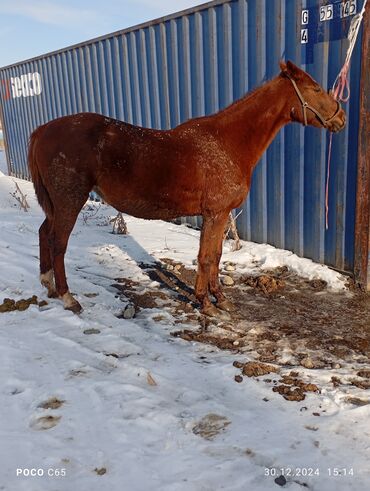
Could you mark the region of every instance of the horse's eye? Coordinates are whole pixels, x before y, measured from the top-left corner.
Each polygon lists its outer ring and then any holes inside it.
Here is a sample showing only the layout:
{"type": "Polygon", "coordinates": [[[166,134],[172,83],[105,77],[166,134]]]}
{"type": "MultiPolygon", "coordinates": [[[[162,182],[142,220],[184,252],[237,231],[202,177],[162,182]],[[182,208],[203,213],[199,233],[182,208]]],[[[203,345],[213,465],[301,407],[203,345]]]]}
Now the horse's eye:
{"type": "Polygon", "coordinates": [[[314,91],[318,93],[321,92],[321,88],[320,87],[316,87],[315,86],[314,91]]]}

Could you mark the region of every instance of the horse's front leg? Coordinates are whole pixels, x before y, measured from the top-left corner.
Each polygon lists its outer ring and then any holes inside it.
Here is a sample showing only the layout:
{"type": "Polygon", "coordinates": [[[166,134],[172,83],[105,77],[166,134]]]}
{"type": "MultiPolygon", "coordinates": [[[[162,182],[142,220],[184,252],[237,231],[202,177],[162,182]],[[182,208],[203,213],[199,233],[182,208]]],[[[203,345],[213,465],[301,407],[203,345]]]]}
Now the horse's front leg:
{"type": "Polygon", "coordinates": [[[213,258],[210,269],[209,290],[212,295],[216,298],[216,304],[218,308],[224,311],[232,312],[235,308],[232,302],[227,299],[223,292],[219,279],[219,265],[222,254],[222,248],[224,237],[224,229],[218,238],[217,251],[213,258]]]}
{"type": "MultiPolygon", "coordinates": [[[[212,274],[215,268],[217,272],[217,283],[218,281],[218,266],[221,255],[222,239],[225,225],[228,217],[228,213],[223,213],[213,216],[204,216],[200,242],[200,247],[198,257],[198,269],[196,281],[195,292],[196,297],[201,305],[201,310],[203,314],[213,316],[220,316],[220,311],[211,302],[209,296],[209,292],[211,285],[213,286],[215,282],[211,280],[212,274]]],[[[217,288],[212,288],[211,293],[214,293],[218,302],[225,299],[222,295],[219,283],[217,288]]]]}

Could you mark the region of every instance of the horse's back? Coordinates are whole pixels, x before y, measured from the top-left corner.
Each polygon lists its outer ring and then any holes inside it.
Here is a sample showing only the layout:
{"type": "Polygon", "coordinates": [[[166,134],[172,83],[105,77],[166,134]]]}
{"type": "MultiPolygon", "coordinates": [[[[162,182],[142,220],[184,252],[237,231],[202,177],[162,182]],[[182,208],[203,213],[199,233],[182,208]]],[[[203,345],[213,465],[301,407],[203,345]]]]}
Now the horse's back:
{"type": "Polygon", "coordinates": [[[75,197],[86,196],[95,187],[105,201],[117,209],[142,218],[172,218],[178,216],[202,214],[203,209],[218,208],[218,199],[213,190],[217,188],[227,200],[235,200],[235,189],[231,192],[227,185],[228,172],[235,172],[234,166],[227,171],[231,164],[229,157],[221,147],[211,130],[200,119],[181,125],[173,130],[159,130],[143,128],[93,113],[82,113],[56,119],[37,129],[30,139],[38,168],[54,202],[65,201],[64,196],[75,197]]]}

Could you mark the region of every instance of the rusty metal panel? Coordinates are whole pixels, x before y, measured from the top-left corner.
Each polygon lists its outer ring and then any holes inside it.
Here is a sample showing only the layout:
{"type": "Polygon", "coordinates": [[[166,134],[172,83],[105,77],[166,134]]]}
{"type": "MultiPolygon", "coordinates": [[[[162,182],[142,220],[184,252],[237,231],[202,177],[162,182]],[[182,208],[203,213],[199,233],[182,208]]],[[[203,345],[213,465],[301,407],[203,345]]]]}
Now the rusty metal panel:
{"type": "MultiPolygon", "coordinates": [[[[277,74],[279,58],[290,59],[312,74],[325,88],[331,86],[344,61],[348,43],[346,37],[351,17],[362,8],[363,0],[218,0],[201,6],[20,63],[0,69],[0,100],[9,168],[13,175],[29,178],[26,161],[27,143],[32,129],[59,116],[84,111],[96,112],[139,125],[158,128],[170,128],[189,118],[214,113],[277,74]]],[[[334,136],[329,201],[329,230],[325,230],[325,188],[328,135],[322,130],[290,124],[280,132],[262,158],[254,173],[251,190],[238,219],[238,227],[242,238],[259,242],[266,242],[345,271],[353,272],[365,283],[368,262],[367,255],[368,222],[361,209],[365,201],[361,178],[366,167],[363,155],[365,128],[360,114],[364,109],[365,92],[369,93],[369,67],[361,62],[361,34],[353,54],[350,76],[352,95],[346,107],[348,122],[346,130],[334,136]]],[[[197,227],[202,223],[198,216],[186,220],[197,227]]]]}

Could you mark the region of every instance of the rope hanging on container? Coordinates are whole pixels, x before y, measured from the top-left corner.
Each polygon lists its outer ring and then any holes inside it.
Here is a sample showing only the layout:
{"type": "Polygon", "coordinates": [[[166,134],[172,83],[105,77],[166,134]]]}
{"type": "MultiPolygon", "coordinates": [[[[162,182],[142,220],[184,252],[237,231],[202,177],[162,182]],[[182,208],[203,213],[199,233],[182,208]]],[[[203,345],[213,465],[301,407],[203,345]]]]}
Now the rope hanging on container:
{"type": "MultiPolygon", "coordinates": [[[[350,97],[350,87],[348,75],[352,54],[354,49],[365,11],[367,0],[364,0],[363,6],[360,13],[356,15],[352,18],[347,37],[349,41],[349,47],[348,47],[345,61],[333,84],[331,91],[334,98],[340,102],[347,102],[350,97]]],[[[328,153],[327,174],[326,182],[325,205],[325,213],[326,231],[328,228],[329,198],[329,189],[330,169],[332,145],[333,133],[330,132],[328,153]]]]}

